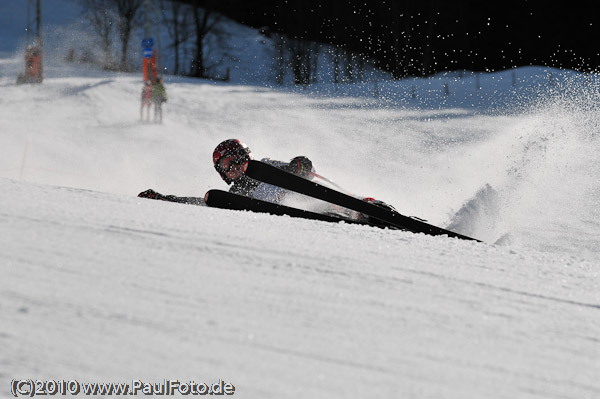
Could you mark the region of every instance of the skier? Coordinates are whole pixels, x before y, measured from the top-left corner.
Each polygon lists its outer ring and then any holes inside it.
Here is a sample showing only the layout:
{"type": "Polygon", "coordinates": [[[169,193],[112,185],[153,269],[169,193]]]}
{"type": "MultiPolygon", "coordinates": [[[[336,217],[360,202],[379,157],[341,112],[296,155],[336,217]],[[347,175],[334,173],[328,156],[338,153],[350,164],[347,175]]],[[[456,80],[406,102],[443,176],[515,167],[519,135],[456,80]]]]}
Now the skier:
{"type": "MultiPolygon", "coordinates": [[[[247,145],[236,139],[229,139],[220,143],[213,152],[213,165],[220,176],[230,187],[229,192],[279,204],[289,191],[281,188],[257,181],[246,176],[243,169],[245,163],[252,159],[252,153],[247,145]]],[[[304,156],[297,156],[289,162],[276,161],[265,157],[260,161],[267,163],[286,171],[308,179],[312,179],[314,170],[310,159],[304,156]]],[[[138,197],[198,205],[204,205],[203,198],[195,197],[179,197],[171,195],[163,195],[150,189],[138,194],[138,197]]]]}
{"type": "MultiPolygon", "coordinates": [[[[298,192],[304,192],[306,197],[321,198],[326,205],[319,207],[321,216],[330,216],[329,221],[338,221],[342,220],[386,228],[395,228],[434,235],[445,235],[472,240],[472,238],[427,224],[421,219],[401,215],[390,205],[382,201],[369,197],[364,198],[355,196],[339,197],[340,192],[333,196],[331,202],[317,193],[323,193],[320,189],[314,190],[316,186],[301,184],[303,180],[283,173],[284,177],[305,188],[298,192]],[[374,211],[374,208],[356,202],[357,199],[387,210],[389,212],[374,211]]],[[[229,139],[220,143],[213,152],[213,165],[221,177],[230,187],[229,192],[238,195],[228,196],[246,203],[261,205],[256,209],[260,212],[271,212],[264,209],[265,201],[278,204],[295,192],[250,178],[246,174],[246,167],[252,159],[252,154],[247,145],[236,139],[229,139]],[[240,196],[249,197],[263,201],[249,201],[240,196]]],[[[315,173],[311,160],[304,156],[297,156],[289,162],[275,161],[265,157],[260,161],[308,180],[319,178],[334,184],[315,173]]],[[[204,197],[180,197],[172,195],[164,195],[151,189],[138,193],[138,197],[196,205],[205,205],[204,197]]],[[[300,216],[296,211],[303,211],[287,206],[273,208],[278,215],[282,208],[284,214],[300,217],[307,217],[306,212],[300,216]]],[[[258,163],[250,166],[254,168],[258,165],[264,171],[272,168],[258,163]]],[[[271,176],[283,174],[273,169],[271,176]]],[[[213,198],[209,190],[208,202],[213,198]]],[[[310,219],[315,218],[314,211],[308,211],[314,215],[310,219]]],[[[221,207],[214,202],[211,206],[221,207]]],[[[234,207],[230,209],[250,209],[234,207]]],[[[215,194],[220,190],[214,190],[215,194]]]]}
{"type": "Polygon", "coordinates": [[[140,120],[143,121],[143,111],[145,106],[147,109],[147,116],[146,121],[148,122],[150,118],[150,109],[152,102],[152,84],[150,80],[147,80],[142,90],[141,97],[140,120]]]}
{"type": "MultiPolygon", "coordinates": [[[[260,182],[250,178],[245,175],[243,169],[245,163],[252,159],[252,154],[248,146],[236,139],[230,139],[224,141],[217,146],[213,153],[213,164],[220,176],[227,184],[231,184],[230,192],[276,203],[280,203],[286,195],[287,191],[275,186],[260,182]]],[[[296,156],[289,162],[276,161],[269,158],[262,158],[261,162],[267,163],[286,171],[307,179],[312,180],[314,171],[312,163],[310,159],[304,156],[296,156]]]]}
{"type": "Polygon", "coordinates": [[[167,102],[167,97],[165,87],[164,87],[162,78],[158,77],[156,80],[152,88],[152,92],[151,97],[154,104],[154,122],[162,123],[162,103],[167,102]]]}

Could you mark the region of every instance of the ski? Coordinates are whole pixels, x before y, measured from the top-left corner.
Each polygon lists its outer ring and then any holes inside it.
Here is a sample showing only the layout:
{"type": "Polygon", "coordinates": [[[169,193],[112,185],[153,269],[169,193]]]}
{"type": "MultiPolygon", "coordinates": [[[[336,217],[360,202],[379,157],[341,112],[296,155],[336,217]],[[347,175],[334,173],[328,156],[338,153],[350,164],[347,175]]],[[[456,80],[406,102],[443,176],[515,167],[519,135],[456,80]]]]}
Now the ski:
{"type": "Polygon", "coordinates": [[[390,209],[371,204],[362,200],[287,172],[262,162],[250,160],[246,166],[245,174],[251,178],[311,197],[315,198],[362,213],[381,221],[385,225],[417,233],[422,233],[435,236],[442,235],[468,240],[481,241],[470,237],[426,223],[420,220],[403,215],[390,209]]]}
{"type": "Polygon", "coordinates": [[[260,200],[220,190],[213,189],[208,191],[205,195],[204,200],[206,204],[210,207],[225,209],[249,211],[283,216],[284,215],[292,217],[323,221],[336,223],[343,222],[353,224],[368,224],[362,222],[331,215],[326,215],[286,206],[260,200]]]}

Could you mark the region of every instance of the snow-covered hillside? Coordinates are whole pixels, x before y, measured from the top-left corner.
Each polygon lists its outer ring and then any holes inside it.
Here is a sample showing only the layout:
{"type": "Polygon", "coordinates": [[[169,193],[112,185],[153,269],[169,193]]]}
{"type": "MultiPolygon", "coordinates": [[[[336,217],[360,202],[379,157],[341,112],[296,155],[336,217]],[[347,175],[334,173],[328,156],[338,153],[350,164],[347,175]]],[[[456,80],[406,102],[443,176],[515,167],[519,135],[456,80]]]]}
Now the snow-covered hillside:
{"type": "Polygon", "coordinates": [[[162,382],[164,378],[211,383],[222,379],[236,386],[236,396],[247,398],[349,397],[488,398],[595,398],[600,390],[598,382],[598,264],[571,256],[362,227],[324,223],[143,200],[127,196],[1,179],[0,222],[2,280],[0,337],[5,358],[0,367],[6,398],[12,378],[75,379],[81,382],[162,382]]]}
{"type": "Polygon", "coordinates": [[[14,85],[23,67],[21,54],[0,57],[0,328],[2,397],[10,397],[11,379],[75,379],[81,382],[161,382],[166,379],[212,383],[221,379],[235,386],[235,396],[254,398],[310,397],[519,398],[597,398],[600,394],[600,282],[599,103],[597,77],[533,67],[491,74],[443,75],[427,79],[290,89],[165,77],[168,96],[163,124],[139,122],[141,75],[113,74],[64,64],[59,57],[48,57],[43,85],[14,85]],[[232,137],[243,139],[258,158],[289,159],[297,155],[310,156],[319,172],[355,193],[382,199],[407,214],[484,239],[484,244],[408,233],[182,205],[136,198],[137,193],[150,187],[167,194],[201,196],[210,188],[226,188],[211,165],[211,153],[217,142],[232,137]]]}

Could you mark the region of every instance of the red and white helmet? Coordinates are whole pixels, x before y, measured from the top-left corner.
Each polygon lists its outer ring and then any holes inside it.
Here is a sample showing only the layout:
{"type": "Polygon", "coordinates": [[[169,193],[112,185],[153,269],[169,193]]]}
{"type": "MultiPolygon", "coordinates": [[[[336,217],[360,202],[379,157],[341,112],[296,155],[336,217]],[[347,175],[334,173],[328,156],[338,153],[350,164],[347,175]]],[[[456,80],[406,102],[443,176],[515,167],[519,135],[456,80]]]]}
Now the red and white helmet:
{"type": "Polygon", "coordinates": [[[237,139],[229,139],[220,143],[213,152],[213,163],[215,168],[219,174],[226,183],[230,184],[233,181],[225,175],[231,168],[233,164],[242,165],[249,161],[252,157],[251,151],[248,146],[237,139]],[[225,158],[234,156],[227,169],[223,168],[220,161],[225,158]]]}

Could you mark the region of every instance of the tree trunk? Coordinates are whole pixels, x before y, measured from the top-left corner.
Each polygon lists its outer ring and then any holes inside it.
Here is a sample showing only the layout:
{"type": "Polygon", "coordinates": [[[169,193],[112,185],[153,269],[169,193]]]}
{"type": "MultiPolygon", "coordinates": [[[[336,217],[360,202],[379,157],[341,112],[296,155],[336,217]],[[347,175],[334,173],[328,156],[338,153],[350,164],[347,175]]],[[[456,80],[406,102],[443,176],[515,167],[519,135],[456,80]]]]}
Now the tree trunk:
{"type": "Polygon", "coordinates": [[[115,3],[119,18],[119,22],[118,26],[121,43],[121,52],[120,69],[127,72],[130,68],[128,62],[128,49],[129,43],[134,26],[136,23],[136,17],[144,2],[143,0],[111,0],[115,3]]]}

